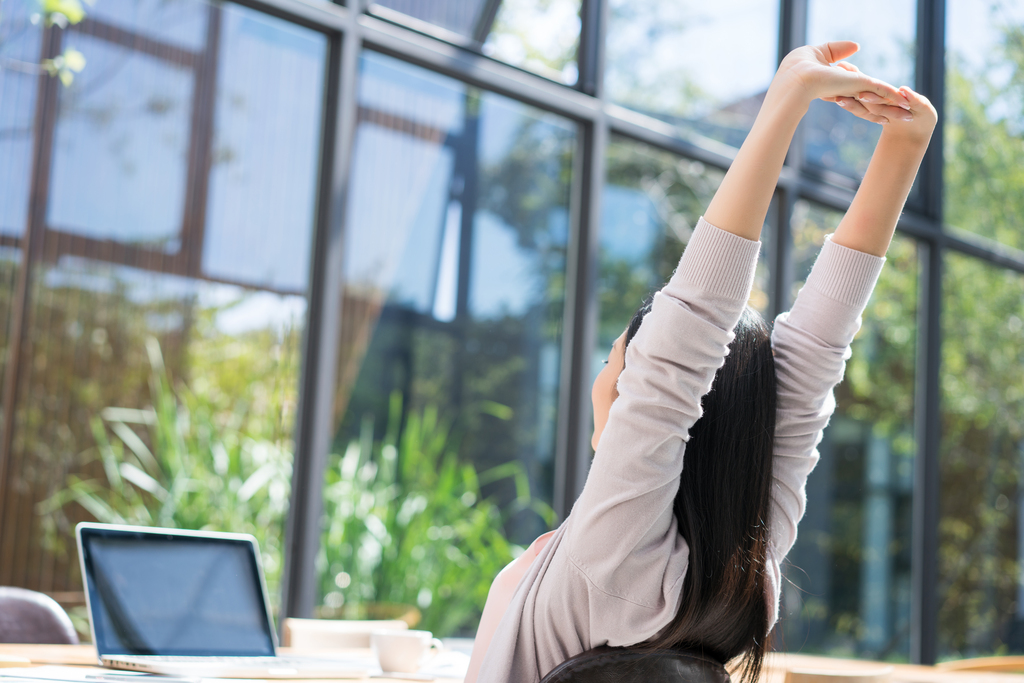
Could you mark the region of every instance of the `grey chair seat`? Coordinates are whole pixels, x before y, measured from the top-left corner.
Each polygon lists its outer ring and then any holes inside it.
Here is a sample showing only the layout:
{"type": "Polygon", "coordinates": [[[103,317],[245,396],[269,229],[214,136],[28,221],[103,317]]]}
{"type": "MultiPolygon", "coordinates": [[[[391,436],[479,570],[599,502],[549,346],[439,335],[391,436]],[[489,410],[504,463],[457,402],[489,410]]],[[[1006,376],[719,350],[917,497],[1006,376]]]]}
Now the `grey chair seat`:
{"type": "Polygon", "coordinates": [[[0,643],[75,644],[79,642],[76,632],[67,614],[59,604],[47,595],[27,589],[12,587],[0,587],[0,643]]]}
{"type": "Polygon", "coordinates": [[[697,653],[665,650],[646,652],[628,648],[611,648],[603,647],[585,652],[562,663],[544,677],[540,683],[732,683],[729,674],[721,663],[697,653]]]}

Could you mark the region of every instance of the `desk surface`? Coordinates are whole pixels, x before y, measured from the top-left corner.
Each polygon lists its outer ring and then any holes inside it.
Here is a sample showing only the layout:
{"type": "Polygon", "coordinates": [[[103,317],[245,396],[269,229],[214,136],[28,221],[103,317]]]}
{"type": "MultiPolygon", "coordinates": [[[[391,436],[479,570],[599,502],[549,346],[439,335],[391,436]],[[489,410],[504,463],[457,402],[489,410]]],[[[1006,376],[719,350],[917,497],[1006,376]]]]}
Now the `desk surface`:
{"type": "MultiPolygon", "coordinates": [[[[96,652],[92,645],[44,645],[0,644],[0,655],[21,657],[30,659],[34,664],[51,664],[98,667],[97,662],[96,652]]],[[[403,679],[387,678],[367,678],[363,679],[345,679],[343,683],[381,683],[392,680],[399,681],[403,679]]],[[[434,678],[435,683],[462,683],[458,678],[434,678]]],[[[280,648],[281,654],[289,654],[289,648],[280,648]]],[[[320,679],[315,683],[327,683],[327,681],[320,679]]],[[[369,650],[357,652],[369,654],[369,650]]],[[[307,654],[318,654],[313,651],[307,654]]]]}
{"type": "MultiPolygon", "coordinates": [[[[888,665],[880,663],[857,660],[835,659],[808,655],[773,653],[767,657],[764,683],[783,683],[786,671],[793,668],[853,672],[877,670],[888,665]]],[[[894,664],[891,679],[892,683],[1024,683],[1024,674],[986,673],[943,671],[930,667],[901,664],[894,664]]],[[[0,644],[0,655],[24,656],[35,663],[92,666],[96,665],[95,651],[91,645],[22,645],[0,644]]],[[[455,678],[438,678],[436,683],[459,683],[455,678]]],[[[388,679],[362,679],[366,683],[380,683],[388,679]]]]}

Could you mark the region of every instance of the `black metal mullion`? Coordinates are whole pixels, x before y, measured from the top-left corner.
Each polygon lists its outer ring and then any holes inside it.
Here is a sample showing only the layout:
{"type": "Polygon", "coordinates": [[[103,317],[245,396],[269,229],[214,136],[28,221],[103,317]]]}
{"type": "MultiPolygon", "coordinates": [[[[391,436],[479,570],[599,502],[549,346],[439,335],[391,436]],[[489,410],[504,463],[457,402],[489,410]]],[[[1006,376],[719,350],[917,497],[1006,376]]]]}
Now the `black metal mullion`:
{"type": "Polygon", "coordinates": [[[485,0],[484,4],[474,26],[472,33],[473,40],[481,45],[485,42],[492,29],[502,2],[502,0],[485,0]]]}
{"type": "Polygon", "coordinates": [[[787,310],[790,304],[790,294],[794,280],[791,229],[792,216],[798,193],[790,189],[782,187],[776,192],[775,221],[775,230],[771,244],[769,279],[769,319],[773,319],[780,313],[787,310]]]}
{"type": "Polygon", "coordinates": [[[784,57],[792,50],[804,44],[806,39],[808,4],[808,0],[781,0],[779,29],[778,61],[780,65],[784,57]]]}
{"type": "Polygon", "coordinates": [[[349,31],[332,37],[326,80],[317,216],[311,273],[308,322],[305,333],[291,496],[285,539],[285,563],[282,584],[281,618],[313,616],[316,599],[316,559],[320,546],[323,478],[334,428],[333,413],[338,344],[340,335],[344,256],[344,220],[352,150],[357,119],[357,81],[360,40],[358,28],[353,22],[349,31]]]}
{"type": "Polygon", "coordinates": [[[581,0],[580,16],[581,28],[577,56],[578,77],[577,89],[586,94],[603,100],[604,40],[609,11],[607,0],[581,0]]]}
{"type": "MultiPolygon", "coordinates": [[[[561,358],[558,424],[555,465],[554,508],[560,519],[565,519],[583,488],[590,465],[591,407],[590,401],[591,357],[597,334],[598,315],[597,273],[600,220],[609,130],[607,119],[599,103],[594,119],[580,123],[577,148],[574,157],[571,208],[571,233],[566,265],[566,281],[561,358]]],[[[607,0],[583,0],[581,8],[581,30],[579,55],[580,87],[597,97],[601,96],[600,78],[603,61],[607,0]]]]}
{"type": "Polygon", "coordinates": [[[910,661],[921,664],[934,664],[937,658],[938,569],[939,467],[940,425],[939,388],[941,353],[941,320],[942,298],[941,286],[943,251],[935,242],[919,241],[920,282],[918,320],[918,354],[916,366],[915,425],[917,453],[914,469],[914,488],[912,518],[912,533],[910,641],[910,661]]]}
{"type": "MultiPolygon", "coordinates": [[[[942,274],[945,240],[935,239],[923,244],[920,261],[919,332],[915,410],[916,455],[912,523],[911,661],[923,664],[934,664],[938,654],[938,584],[941,417],[941,352],[942,274]]],[[[918,0],[917,49],[917,88],[933,102],[939,114],[939,124],[923,163],[919,177],[919,198],[927,219],[940,230],[942,225],[944,84],[944,48],[945,0],[918,0]]]]}
{"type": "Polygon", "coordinates": [[[570,240],[566,269],[566,285],[561,358],[558,435],[555,468],[554,508],[560,519],[565,519],[583,488],[589,469],[591,452],[590,441],[591,430],[590,373],[592,351],[596,340],[599,313],[597,291],[598,233],[608,131],[603,122],[581,124],[580,143],[577,147],[573,168],[574,182],[572,204],[574,230],[570,240]]]}
{"type": "MultiPolygon", "coordinates": [[[[478,207],[480,186],[479,179],[480,162],[479,158],[480,138],[480,109],[482,105],[482,92],[473,88],[467,88],[464,97],[464,114],[462,130],[456,138],[455,150],[454,173],[459,185],[458,199],[461,207],[459,226],[459,245],[457,273],[455,323],[456,337],[463,349],[471,331],[470,295],[472,286],[474,227],[478,207]]],[[[463,363],[456,363],[453,369],[452,383],[454,388],[453,403],[461,412],[465,378],[463,363]]],[[[406,374],[407,379],[411,377],[411,372],[406,374]]]]}
{"type": "MultiPolygon", "coordinates": [[[[788,153],[776,195],[775,231],[772,242],[772,252],[770,256],[769,313],[773,318],[790,307],[792,286],[795,276],[793,269],[793,250],[791,232],[792,216],[799,194],[804,156],[804,125],[800,124],[797,129],[788,153]]],[[[778,60],[779,64],[791,50],[806,43],[808,0],[781,0],[779,26],[778,60]]]]}
{"type": "Polygon", "coordinates": [[[919,179],[922,204],[925,214],[941,225],[942,217],[943,169],[943,136],[945,76],[945,53],[944,44],[945,22],[945,0],[918,0],[917,15],[917,50],[916,69],[917,89],[931,100],[938,113],[938,124],[919,174],[919,179]]]}

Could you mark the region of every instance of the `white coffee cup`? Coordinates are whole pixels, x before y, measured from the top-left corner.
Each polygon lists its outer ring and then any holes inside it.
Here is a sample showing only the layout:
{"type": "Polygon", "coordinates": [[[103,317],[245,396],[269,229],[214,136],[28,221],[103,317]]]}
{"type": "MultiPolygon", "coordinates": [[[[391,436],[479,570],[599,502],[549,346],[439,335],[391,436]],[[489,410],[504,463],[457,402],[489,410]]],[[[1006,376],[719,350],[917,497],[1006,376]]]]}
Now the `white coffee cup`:
{"type": "Polygon", "coordinates": [[[370,637],[371,646],[383,672],[415,673],[425,662],[432,650],[439,651],[443,648],[440,640],[432,637],[432,633],[428,631],[406,630],[390,630],[386,631],[374,631],[370,637]]]}

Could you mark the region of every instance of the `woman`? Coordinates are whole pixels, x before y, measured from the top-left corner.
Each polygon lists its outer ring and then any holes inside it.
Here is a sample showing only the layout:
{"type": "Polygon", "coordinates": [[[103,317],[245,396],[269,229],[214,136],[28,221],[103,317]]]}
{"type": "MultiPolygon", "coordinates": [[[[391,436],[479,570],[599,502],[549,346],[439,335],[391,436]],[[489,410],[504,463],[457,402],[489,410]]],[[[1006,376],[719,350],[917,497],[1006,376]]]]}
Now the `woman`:
{"type": "Polygon", "coordinates": [[[743,679],[753,682],[760,671],[767,635],[777,619],[782,560],[793,545],[805,502],[804,484],[817,459],[816,446],[834,406],[831,389],[841,380],[850,346],[937,118],[926,98],[864,75],[843,60],[858,50],[856,43],[841,41],[796,49],[782,61],[752,129],[689,242],[674,276],[615,343],[593,389],[595,457],[583,491],[563,525],[542,537],[496,578],[487,600],[466,682],[534,682],[567,658],[601,645],[698,648],[725,662],[742,656],[743,679]],[[745,305],[751,289],[761,230],[792,136],[812,99],[828,100],[865,119],[885,125],[871,162],[849,211],[825,245],[790,313],[779,316],[772,333],[745,305]]]}

